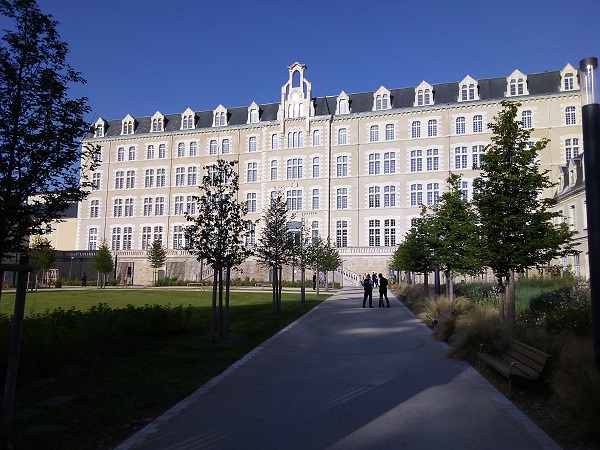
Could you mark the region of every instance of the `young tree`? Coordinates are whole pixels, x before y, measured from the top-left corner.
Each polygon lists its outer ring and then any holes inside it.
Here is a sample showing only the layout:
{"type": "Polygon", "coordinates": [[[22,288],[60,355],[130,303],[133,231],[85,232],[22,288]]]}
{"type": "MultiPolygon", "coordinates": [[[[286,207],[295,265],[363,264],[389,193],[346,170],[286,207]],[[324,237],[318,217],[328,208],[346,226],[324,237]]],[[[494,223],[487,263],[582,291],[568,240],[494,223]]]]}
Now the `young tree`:
{"type": "Polygon", "coordinates": [[[453,273],[464,274],[470,274],[478,272],[482,267],[479,251],[478,239],[477,216],[471,205],[467,202],[460,188],[461,176],[451,173],[447,180],[448,190],[441,195],[439,203],[432,208],[433,214],[428,218],[430,225],[429,233],[430,242],[429,246],[434,250],[434,264],[445,273],[447,285],[447,295],[450,301],[453,301],[453,273]]]}
{"type": "Polygon", "coordinates": [[[300,228],[295,230],[288,230],[288,237],[292,240],[291,244],[292,250],[289,263],[300,269],[300,273],[301,303],[305,303],[306,291],[305,282],[306,270],[309,266],[310,262],[309,257],[310,259],[309,243],[311,239],[304,220],[300,221],[300,228]]]}
{"type": "Polygon", "coordinates": [[[158,269],[164,266],[167,258],[166,251],[163,246],[161,240],[156,240],[152,242],[152,243],[147,253],[147,257],[151,267],[153,270],[153,283],[156,284],[158,280],[158,269]]]}
{"type": "MultiPolygon", "coordinates": [[[[42,271],[42,278],[46,280],[45,284],[47,285],[48,281],[48,275],[47,273],[54,263],[56,258],[56,254],[48,239],[40,236],[36,236],[30,250],[30,262],[35,271],[42,271]]],[[[36,275],[36,290],[37,288],[37,273],[36,275]]]]}
{"type": "Polygon", "coordinates": [[[14,27],[4,31],[0,41],[0,237],[0,258],[28,251],[25,236],[39,234],[43,224],[62,217],[70,202],[76,202],[85,197],[89,182],[86,175],[93,168],[95,149],[83,148],[84,169],[81,174],[77,164],[82,161],[78,142],[90,128],[83,116],[90,111],[86,98],[72,99],[68,97],[70,86],[85,82],[78,72],[74,71],[66,61],[69,46],[60,40],[53,17],[42,13],[34,0],[0,0],[0,14],[14,27]]]}
{"type": "MultiPolygon", "coordinates": [[[[474,201],[479,215],[480,233],[482,241],[481,254],[485,265],[491,268],[499,278],[501,291],[503,276],[508,278],[509,293],[506,304],[506,317],[509,323],[514,323],[516,318],[514,290],[514,275],[528,268],[549,263],[552,259],[573,252],[572,238],[574,234],[562,220],[557,226],[551,221],[560,216],[560,212],[552,211],[557,201],[552,197],[543,198],[542,193],[553,186],[546,171],[540,172],[537,157],[548,143],[547,138],[531,143],[532,129],[524,129],[517,117],[520,102],[503,101],[501,111],[488,126],[494,134],[482,157],[481,176],[474,181],[474,201]]],[[[500,294],[500,315],[505,318],[505,308],[500,294]]]]}
{"type": "Polygon", "coordinates": [[[199,187],[201,195],[195,198],[198,208],[198,214],[194,216],[188,215],[187,219],[192,223],[185,229],[186,241],[186,249],[196,255],[198,260],[205,260],[214,269],[211,326],[211,340],[216,341],[217,324],[219,335],[222,336],[227,327],[227,313],[229,306],[229,295],[230,269],[240,264],[251,254],[251,249],[246,245],[245,240],[251,221],[242,219],[246,212],[246,205],[238,202],[239,178],[234,169],[235,162],[218,159],[215,164],[204,168],[205,174],[199,187]],[[226,270],[226,306],[223,312],[223,270],[226,270]],[[217,313],[217,291],[218,293],[218,316],[217,313]]]}
{"type": "Polygon", "coordinates": [[[270,204],[263,217],[264,224],[255,253],[261,264],[271,269],[273,276],[273,313],[278,315],[281,310],[281,274],[283,265],[290,261],[290,256],[293,251],[293,240],[289,239],[288,230],[288,223],[289,221],[286,201],[283,197],[283,193],[279,190],[270,200],[270,204]]]}
{"type": "Polygon", "coordinates": [[[425,291],[428,292],[428,273],[435,268],[434,252],[431,246],[431,222],[427,216],[425,208],[423,208],[421,215],[413,220],[413,225],[405,235],[404,240],[398,247],[393,258],[393,263],[395,270],[403,270],[408,272],[423,273],[424,277],[425,291]]]}
{"type": "MultiPolygon", "coordinates": [[[[339,255],[338,249],[332,245],[329,239],[326,241],[319,237],[315,237],[310,243],[308,247],[309,258],[309,265],[317,274],[317,286],[316,293],[319,294],[319,284],[318,280],[321,273],[326,273],[331,270],[335,269],[341,265],[342,261],[339,255]]],[[[328,290],[327,281],[327,276],[326,279],[326,290],[328,290]]]]}
{"type": "Polygon", "coordinates": [[[98,278],[98,288],[105,288],[108,280],[109,274],[113,271],[114,267],[113,259],[109,248],[107,243],[105,239],[104,239],[99,247],[98,251],[92,259],[92,264],[100,274],[98,278]]]}

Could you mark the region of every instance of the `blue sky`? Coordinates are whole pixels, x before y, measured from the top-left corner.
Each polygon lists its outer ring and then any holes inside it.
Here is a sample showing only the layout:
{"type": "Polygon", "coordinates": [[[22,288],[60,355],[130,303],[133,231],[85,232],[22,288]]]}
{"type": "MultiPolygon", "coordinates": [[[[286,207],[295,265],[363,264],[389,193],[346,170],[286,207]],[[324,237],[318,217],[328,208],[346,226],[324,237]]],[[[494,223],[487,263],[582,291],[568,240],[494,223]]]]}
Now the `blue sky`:
{"type": "Polygon", "coordinates": [[[87,97],[93,111],[89,118],[121,119],[126,115],[149,116],[160,110],[163,114],[181,113],[188,107],[198,111],[215,109],[219,104],[232,107],[280,101],[281,87],[288,79],[287,67],[296,61],[307,64],[306,78],[313,83],[313,96],[337,95],[343,90],[349,93],[373,91],[383,85],[390,89],[415,86],[424,80],[432,84],[459,81],[469,74],[476,79],[510,75],[515,68],[527,73],[561,70],[568,62],[577,67],[582,58],[600,55],[600,0],[509,0],[495,1],[433,0],[405,1],[255,0],[206,1],[192,0],[37,0],[43,12],[52,14],[59,23],[58,32],[70,47],[69,63],[89,82],[73,91],[73,95],[87,97]]]}

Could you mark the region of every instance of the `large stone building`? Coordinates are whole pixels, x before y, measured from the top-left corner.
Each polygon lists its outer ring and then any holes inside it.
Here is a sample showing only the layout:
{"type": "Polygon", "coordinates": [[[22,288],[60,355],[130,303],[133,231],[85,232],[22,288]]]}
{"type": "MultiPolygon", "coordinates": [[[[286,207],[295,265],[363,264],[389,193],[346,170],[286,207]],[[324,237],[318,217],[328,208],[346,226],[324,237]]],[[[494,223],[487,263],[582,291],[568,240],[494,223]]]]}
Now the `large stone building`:
{"type": "MultiPolygon", "coordinates": [[[[387,273],[392,254],[423,205],[433,205],[444,190],[449,172],[461,174],[464,193],[470,199],[480,157],[491,136],[487,126],[501,108],[500,101],[507,99],[521,101],[520,116],[524,127],[533,128],[532,139],[550,138],[550,145],[538,156],[541,165],[557,183],[562,169],[579,154],[582,137],[578,72],[569,63],[561,70],[526,75],[517,70],[507,76],[478,80],[468,76],[458,82],[431,85],[425,81],[412,88],[389,89],[383,86],[373,92],[312,97],[312,85],[306,78],[306,66],[296,63],[289,67],[288,80],[282,87],[280,102],[231,108],[220,105],[211,111],[187,110],[177,113],[96,121],[94,132],[83,142],[101,146],[101,163],[93,175],[94,189],[79,209],[76,240],[77,250],[94,250],[104,238],[118,256],[118,272],[123,275],[130,266],[137,282],[149,282],[151,275],[146,259],[146,250],[152,241],[159,238],[168,250],[167,275],[193,280],[201,276],[201,264],[181,249],[186,212],[195,213],[194,196],[205,166],[220,158],[236,161],[240,176],[239,200],[248,202],[249,219],[259,219],[273,191],[282,190],[297,219],[303,219],[313,233],[329,239],[340,249],[346,283],[356,281],[357,274],[374,271],[387,273]]],[[[243,275],[266,280],[269,272],[251,262],[243,265],[243,275]]],[[[260,222],[248,244],[260,235],[260,222]]],[[[584,205],[577,201],[571,207],[580,210],[584,205]]],[[[581,267],[585,266],[584,254],[578,259],[581,267]]]]}

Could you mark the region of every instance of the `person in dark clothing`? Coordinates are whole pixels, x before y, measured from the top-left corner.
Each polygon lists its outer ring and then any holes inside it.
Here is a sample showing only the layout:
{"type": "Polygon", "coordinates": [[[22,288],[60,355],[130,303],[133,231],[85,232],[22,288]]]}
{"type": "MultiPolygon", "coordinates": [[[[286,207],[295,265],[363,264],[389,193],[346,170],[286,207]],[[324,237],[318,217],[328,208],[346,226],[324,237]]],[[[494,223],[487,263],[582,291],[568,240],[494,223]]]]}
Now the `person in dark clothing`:
{"type": "Polygon", "coordinates": [[[375,288],[376,287],[378,286],[378,280],[375,272],[373,272],[372,276],[371,280],[372,278],[372,282],[375,288]]]}
{"type": "Polygon", "coordinates": [[[365,306],[367,298],[369,299],[369,308],[372,308],[372,294],[373,286],[372,282],[371,277],[368,273],[363,281],[364,295],[363,304],[363,308],[367,307],[365,306]]]}
{"type": "Polygon", "coordinates": [[[312,283],[313,281],[312,289],[315,290],[316,288],[316,284],[317,278],[316,273],[313,274],[312,283]]]}
{"type": "Polygon", "coordinates": [[[387,304],[388,309],[390,306],[387,293],[388,280],[380,273],[379,274],[379,307],[384,307],[383,298],[385,297],[387,304]]]}
{"type": "Polygon", "coordinates": [[[86,272],[83,272],[82,279],[82,287],[86,287],[87,285],[87,277],[86,272]]]}

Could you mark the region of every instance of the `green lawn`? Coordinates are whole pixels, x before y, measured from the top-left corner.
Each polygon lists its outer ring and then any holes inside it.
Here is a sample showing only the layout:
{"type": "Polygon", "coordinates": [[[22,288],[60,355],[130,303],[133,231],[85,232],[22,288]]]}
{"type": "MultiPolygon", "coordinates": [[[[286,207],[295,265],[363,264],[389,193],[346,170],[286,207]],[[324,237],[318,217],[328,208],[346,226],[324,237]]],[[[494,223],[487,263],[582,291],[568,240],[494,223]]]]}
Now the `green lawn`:
{"type": "MultiPolygon", "coordinates": [[[[305,304],[300,303],[300,292],[283,293],[281,314],[273,316],[271,292],[231,291],[230,329],[224,338],[215,343],[210,342],[211,293],[203,290],[161,289],[49,290],[27,293],[26,316],[58,308],[86,311],[102,302],[112,309],[121,309],[127,306],[164,305],[190,307],[192,316],[187,331],[159,338],[135,339],[130,342],[114,344],[104,352],[65,367],[59,372],[36,379],[29,379],[21,385],[16,398],[15,413],[25,411],[46,400],[60,396],[74,396],[73,400],[27,419],[14,421],[10,440],[16,448],[70,449],[95,448],[111,448],[221,372],[261,343],[326,299],[328,295],[307,293],[305,304]]],[[[12,312],[14,305],[14,294],[3,293],[0,303],[0,313],[12,312]]],[[[22,350],[22,360],[27,357],[27,348],[22,350]]]]}

